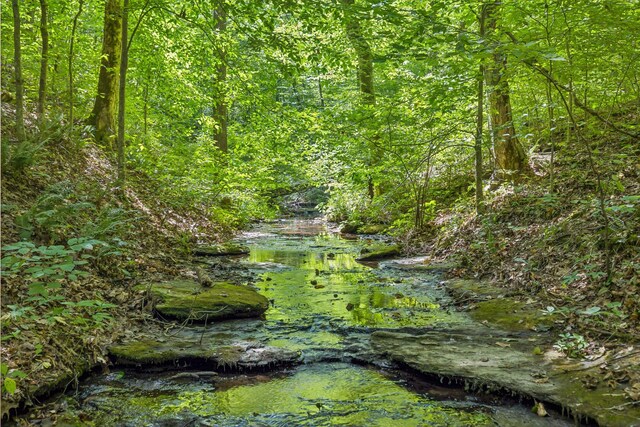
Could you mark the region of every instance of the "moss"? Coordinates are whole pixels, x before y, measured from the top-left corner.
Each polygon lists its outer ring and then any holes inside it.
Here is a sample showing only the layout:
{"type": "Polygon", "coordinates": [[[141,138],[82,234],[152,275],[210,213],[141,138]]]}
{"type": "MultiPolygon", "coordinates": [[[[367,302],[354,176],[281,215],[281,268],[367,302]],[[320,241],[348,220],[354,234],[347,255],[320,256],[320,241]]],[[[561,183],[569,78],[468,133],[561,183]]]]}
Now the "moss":
{"type": "Polygon", "coordinates": [[[248,287],[235,285],[224,282],[219,282],[208,288],[204,288],[194,281],[186,280],[173,281],[155,284],[150,287],[150,294],[155,303],[155,309],[164,317],[181,320],[188,319],[199,322],[232,318],[257,317],[268,309],[268,300],[254,290],[248,287]]]}
{"type": "Polygon", "coordinates": [[[475,307],[470,313],[475,320],[484,321],[498,325],[509,330],[529,330],[543,328],[550,328],[553,324],[554,316],[548,315],[543,315],[539,310],[528,307],[525,303],[509,298],[496,298],[477,303],[475,307]]]}
{"type": "Polygon", "coordinates": [[[380,234],[384,232],[386,228],[386,226],[382,224],[366,224],[359,227],[358,226],[357,233],[360,234],[380,234]]]}
{"type": "Polygon", "coordinates": [[[193,254],[197,256],[215,256],[234,255],[238,255],[247,254],[250,252],[249,248],[243,245],[232,243],[226,243],[222,244],[216,245],[198,247],[193,250],[193,254]]]}
{"type": "Polygon", "coordinates": [[[362,251],[360,256],[356,259],[359,261],[371,261],[389,258],[400,255],[401,253],[399,246],[395,245],[392,245],[384,247],[379,248],[373,248],[367,252],[366,248],[362,251]]]}
{"type": "Polygon", "coordinates": [[[173,345],[168,346],[156,340],[148,339],[146,340],[137,341],[111,346],[109,349],[110,354],[115,357],[119,362],[125,364],[130,363],[161,364],[170,361],[177,360],[180,356],[179,346],[173,345]]]}

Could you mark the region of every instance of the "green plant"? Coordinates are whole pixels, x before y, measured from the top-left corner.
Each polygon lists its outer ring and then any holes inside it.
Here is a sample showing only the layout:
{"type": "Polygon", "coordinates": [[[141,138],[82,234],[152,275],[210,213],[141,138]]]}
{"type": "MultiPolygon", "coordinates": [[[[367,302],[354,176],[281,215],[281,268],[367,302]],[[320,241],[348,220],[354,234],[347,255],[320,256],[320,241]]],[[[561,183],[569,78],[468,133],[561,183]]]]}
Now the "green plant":
{"type": "MultiPolygon", "coordinates": [[[[111,318],[105,310],[116,306],[97,300],[72,301],[63,291],[65,285],[89,276],[89,272],[82,269],[90,259],[96,258],[96,252],[101,248],[110,248],[106,243],[95,239],[81,238],[69,239],[67,245],[37,246],[31,242],[22,242],[6,245],[2,248],[5,256],[0,261],[2,277],[21,281],[26,284],[28,297],[24,300],[33,305],[12,305],[6,306],[10,311],[2,316],[4,330],[9,326],[18,324],[22,317],[44,320],[49,323],[57,322],[65,324],[69,321],[83,326],[98,325],[111,318]]],[[[7,339],[18,336],[19,332],[14,330],[6,335],[7,339]]]]}
{"type": "Polygon", "coordinates": [[[589,345],[584,336],[578,334],[568,333],[564,333],[566,334],[561,334],[559,339],[553,347],[558,350],[562,352],[569,357],[574,358],[582,358],[586,354],[586,350],[589,345]]]}
{"type": "Polygon", "coordinates": [[[3,363],[0,363],[0,372],[2,376],[2,392],[5,392],[9,394],[15,394],[17,387],[17,383],[16,379],[21,379],[26,378],[27,375],[23,372],[19,370],[15,369],[10,370],[7,364],[3,363]]]}

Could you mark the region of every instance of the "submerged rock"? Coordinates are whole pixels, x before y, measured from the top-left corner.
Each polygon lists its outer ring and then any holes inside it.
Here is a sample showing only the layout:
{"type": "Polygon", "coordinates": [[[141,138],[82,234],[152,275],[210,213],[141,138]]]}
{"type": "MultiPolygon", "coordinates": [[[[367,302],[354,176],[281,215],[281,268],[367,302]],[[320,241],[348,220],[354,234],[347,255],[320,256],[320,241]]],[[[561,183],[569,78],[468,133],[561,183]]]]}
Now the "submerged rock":
{"type": "Polygon", "coordinates": [[[197,256],[216,256],[237,255],[249,254],[250,250],[247,246],[242,245],[233,243],[225,243],[221,244],[208,246],[202,246],[198,247],[193,250],[193,254],[197,256]]]}
{"type": "Polygon", "coordinates": [[[148,289],[155,310],[162,316],[169,319],[186,320],[201,322],[223,319],[254,317],[259,316],[268,309],[268,299],[251,288],[224,282],[217,282],[210,287],[204,288],[194,281],[190,280],[176,280],[151,285],[148,289]]]}
{"type": "MultiPolygon", "coordinates": [[[[553,359],[535,355],[531,350],[533,345],[528,338],[519,338],[513,334],[488,329],[472,328],[468,330],[435,330],[418,335],[381,331],[375,332],[372,336],[373,347],[376,352],[422,373],[451,381],[462,381],[470,388],[479,391],[484,389],[514,393],[531,397],[539,401],[548,402],[566,409],[577,418],[589,418],[597,421],[600,426],[640,426],[640,408],[632,405],[625,399],[622,385],[618,390],[610,388],[604,384],[590,390],[584,387],[584,378],[590,375],[598,375],[603,363],[592,363],[568,362],[564,359],[553,359]]],[[[612,358],[617,363],[624,363],[630,369],[638,369],[640,354],[634,357],[612,358]]]]}
{"type": "Polygon", "coordinates": [[[278,347],[266,346],[256,343],[243,341],[221,346],[204,334],[202,341],[176,336],[157,338],[151,338],[114,345],[109,348],[109,352],[117,365],[134,365],[140,367],[150,367],[158,365],[187,365],[216,370],[264,370],[297,363],[300,357],[299,353],[278,347]]]}
{"type": "Polygon", "coordinates": [[[401,253],[399,246],[395,245],[392,245],[384,247],[375,247],[368,251],[367,248],[363,249],[360,256],[355,260],[360,261],[374,261],[394,257],[400,255],[401,253]]]}

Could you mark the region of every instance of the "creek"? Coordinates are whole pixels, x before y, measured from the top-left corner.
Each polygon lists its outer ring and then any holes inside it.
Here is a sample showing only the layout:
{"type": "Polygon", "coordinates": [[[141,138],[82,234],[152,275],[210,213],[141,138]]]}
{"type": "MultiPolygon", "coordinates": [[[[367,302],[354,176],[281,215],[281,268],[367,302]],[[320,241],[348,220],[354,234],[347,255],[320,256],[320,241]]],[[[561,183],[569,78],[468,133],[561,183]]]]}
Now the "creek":
{"type": "Polygon", "coordinates": [[[355,261],[363,246],[371,243],[375,237],[348,240],[331,231],[324,222],[312,218],[260,224],[237,240],[251,248],[249,256],[224,259],[231,269],[250,271],[257,290],[269,299],[270,306],[263,319],[239,319],[183,328],[180,333],[196,345],[203,334],[222,345],[238,341],[255,342],[300,352],[302,364],[263,372],[193,372],[177,369],[140,372],[116,367],[108,374],[93,376],[81,382],[77,390],[58,398],[60,412],[67,410],[69,425],[180,426],[562,426],[574,425],[556,417],[537,417],[527,406],[501,396],[478,396],[420,379],[374,354],[369,343],[371,333],[378,330],[415,330],[429,326],[462,324],[470,321],[466,314],[452,310],[438,271],[422,269],[421,259],[406,259],[364,264],[355,261]]]}

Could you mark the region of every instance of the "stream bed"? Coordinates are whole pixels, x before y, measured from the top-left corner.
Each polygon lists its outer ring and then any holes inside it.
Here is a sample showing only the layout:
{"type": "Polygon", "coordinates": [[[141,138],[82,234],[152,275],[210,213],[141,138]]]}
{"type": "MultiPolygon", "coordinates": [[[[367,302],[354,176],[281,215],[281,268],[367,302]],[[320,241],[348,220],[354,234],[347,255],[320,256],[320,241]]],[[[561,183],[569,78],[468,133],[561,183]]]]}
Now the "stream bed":
{"type": "MultiPolygon", "coordinates": [[[[304,219],[261,224],[237,239],[251,248],[249,256],[229,258],[226,262],[251,273],[255,288],[269,299],[270,305],[263,319],[244,319],[219,322],[204,326],[182,327],[177,333],[196,344],[206,333],[206,339],[222,345],[240,341],[258,343],[299,352],[302,365],[263,372],[201,372],[177,368],[143,372],[115,367],[109,374],[90,377],[80,383],[78,389],[56,398],[57,411],[66,414],[57,418],[58,425],[171,426],[537,426],[568,426],[573,424],[557,417],[538,417],[526,406],[500,396],[478,396],[416,379],[374,354],[369,343],[371,333],[378,330],[404,330],[469,322],[467,315],[446,308],[449,301],[438,272],[411,267],[421,260],[387,261],[364,265],[355,260],[360,251],[373,237],[348,240],[329,230],[323,221],[304,219]]],[[[47,420],[31,420],[36,424],[48,425],[47,420]]]]}

